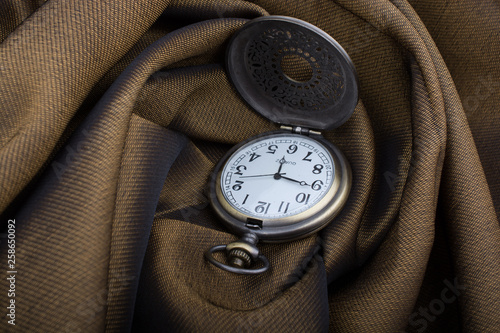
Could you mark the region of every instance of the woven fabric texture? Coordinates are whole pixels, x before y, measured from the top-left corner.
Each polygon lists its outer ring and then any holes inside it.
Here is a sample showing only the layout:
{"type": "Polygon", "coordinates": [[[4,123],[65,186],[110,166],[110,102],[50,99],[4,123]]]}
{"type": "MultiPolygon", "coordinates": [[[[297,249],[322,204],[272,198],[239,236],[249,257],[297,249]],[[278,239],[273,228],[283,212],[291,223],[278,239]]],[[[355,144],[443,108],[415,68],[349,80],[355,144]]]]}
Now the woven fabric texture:
{"type": "Polygon", "coordinates": [[[385,0],[336,1],[218,0],[144,1],[8,0],[0,2],[0,269],[0,304],[3,308],[0,331],[17,332],[500,332],[500,134],[500,2],[496,0],[475,1],[385,0]],[[217,244],[226,244],[238,238],[225,229],[208,204],[207,183],[217,162],[234,144],[279,127],[253,111],[234,89],[223,64],[229,38],[250,19],[266,15],[285,15],[313,23],[336,39],[352,58],[359,76],[359,102],[352,117],[343,125],[322,135],[341,149],[352,167],[353,183],[347,204],[336,218],[320,232],[294,242],[258,245],[273,267],[268,272],[255,276],[235,275],[216,268],[205,260],[204,251],[217,244]],[[15,220],[15,273],[10,273],[8,255],[13,253],[9,233],[15,220]],[[15,304],[15,320],[8,316],[13,299],[15,304]]]}

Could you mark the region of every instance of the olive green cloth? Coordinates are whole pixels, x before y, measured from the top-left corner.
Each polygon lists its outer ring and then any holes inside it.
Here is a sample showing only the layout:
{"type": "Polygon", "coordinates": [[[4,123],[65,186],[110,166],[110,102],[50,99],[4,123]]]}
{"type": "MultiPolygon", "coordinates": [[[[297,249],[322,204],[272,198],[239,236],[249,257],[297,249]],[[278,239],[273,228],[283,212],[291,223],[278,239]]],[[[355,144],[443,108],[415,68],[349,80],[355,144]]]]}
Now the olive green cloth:
{"type": "Polygon", "coordinates": [[[1,233],[0,331],[52,332],[500,332],[500,149],[500,2],[406,0],[316,1],[291,0],[147,1],[5,0],[0,3],[0,191],[1,233]],[[216,163],[233,144],[278,127],[251,110],[233,89],[223,65],[228,38],[250,19],[264,15],[285,15],[305,20],[325,30],[343,46],[356,66],[359,77],[360,100],[349,122],[323,135],[344,151],[353,169],[353,185],[348,202],[338,217],[318,234],[290,243],[258,245],[271,262],[271,270],[258,276],[233,275],[209,264],[202,255],[209,247],[236,240],[217,219],[207,202],[206,185],[216,163]],[[8,224],[15,220],[15,274],[8,273],[8,224]],[[6,307],[15,299],[15,327],[6,307]]]}

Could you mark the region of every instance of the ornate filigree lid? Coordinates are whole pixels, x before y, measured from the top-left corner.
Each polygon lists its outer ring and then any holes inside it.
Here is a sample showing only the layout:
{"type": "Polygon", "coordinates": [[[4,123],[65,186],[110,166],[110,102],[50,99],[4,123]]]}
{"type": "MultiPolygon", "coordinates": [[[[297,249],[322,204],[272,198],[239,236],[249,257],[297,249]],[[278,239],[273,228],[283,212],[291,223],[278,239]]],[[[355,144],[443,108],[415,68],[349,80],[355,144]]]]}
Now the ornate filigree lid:
{"type": "Polygon", "coordinates": [[[250,106],[262,115],[276,123],[324,130],[339,127],[351,116],[358,101],[358,88],[356,71],[351,60],[343,48],[329,35],[317,27],[301,20],[282,16],[265,16],[253,20],[243,26],[231,39],[226,56],[226,63],[229,76],[237,90],[250,106]]]}

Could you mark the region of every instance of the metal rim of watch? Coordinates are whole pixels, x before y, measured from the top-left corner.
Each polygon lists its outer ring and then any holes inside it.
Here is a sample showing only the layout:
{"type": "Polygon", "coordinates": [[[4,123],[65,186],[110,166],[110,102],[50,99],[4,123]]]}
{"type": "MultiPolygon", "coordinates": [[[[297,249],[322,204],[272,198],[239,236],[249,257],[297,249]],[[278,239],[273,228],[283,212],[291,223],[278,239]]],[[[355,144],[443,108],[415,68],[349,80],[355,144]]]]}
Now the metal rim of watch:
{"type": "Polygon", "coordinates": [[[306,218],[302,218],[303,214],[293,215],[289,217],[280,218],[278,223],[265,223],[271,221],[263,219],[263,225],[261,229],[248,228],[246,217],[249,217],[237,211],[229,205],[221,193],[220,186],[220,175],[227,160],[241,147],[252,141],[261,139],[268,136],[283,135],[298,135],[283,131],[273,131],[258,135],[244,141],[233,147],[226,154],[219,162],[215,168],[209,184],[209,199],[214,210],[228,228],[233,232],[237,234],[242,235],[250,232],[255,234],[262,242],[279,242],[288,241],[301,238],[316,232],[328,224],[340,211],[347,200],[351,186],[351,171],[347,160],[338,148],[320,136],[312,137],[321,144],[331,153],[335,166],[335,170],[336,184],[330,188],[330,192],[323,198],[326,200],[315,205],[306,218]]]}
{"type": "Polygon", "coordinates": [[[327,33],[315,26],[299,19],[283,16],[263,16],[250,21],[235,33],[229,43],[226,54],[226,65],[230,80],[243,99],[257,112],[276,123],[324,130],[336,128],[343,124],[353,113],[358,100],[358,80],[354,64],[342,46],[327,33]],[[301,77],[289,76],[284,63],[291,63],[303,69],[301,77]]]}

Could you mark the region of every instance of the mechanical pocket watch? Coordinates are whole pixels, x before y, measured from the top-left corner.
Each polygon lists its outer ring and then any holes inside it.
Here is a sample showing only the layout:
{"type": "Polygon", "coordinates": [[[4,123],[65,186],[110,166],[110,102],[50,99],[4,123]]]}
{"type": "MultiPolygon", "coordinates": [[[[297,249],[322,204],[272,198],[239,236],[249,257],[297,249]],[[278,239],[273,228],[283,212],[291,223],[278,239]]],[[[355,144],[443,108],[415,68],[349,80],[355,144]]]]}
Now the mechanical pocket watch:
{"type": "Polygon", "coordinates": [[[210,262],[221,269],[240,274],[259,274],[269,269],[269,262],[256,246],[258,242],[283,242],[302,238],[318,231],[330,223],[340,211],[347,200],[351,185],[351,171],[348,161],[340,150],[321,136],[321,130],[329,130],[340,126],[351,116],[358,101],[357,77],[353,63],[341,46],[324,31],[306,22],[293,18],[281,16],[267,16],[255,19],[244,25],[230,40],[226,55],[226,66],[231,82],[244,100],[258,113],[281,126],[281,130],[260,134],[236,145],[218,163],[209,184],[209,195],[211,204],[222,223],[232,232],[240,236],[239,240],[226,245],[217,245],[208,250],[205,255],[210,262]],[[224,252],[225,260],[220,261],[213,255],[217,252],[224,252]]]}

